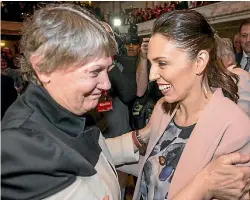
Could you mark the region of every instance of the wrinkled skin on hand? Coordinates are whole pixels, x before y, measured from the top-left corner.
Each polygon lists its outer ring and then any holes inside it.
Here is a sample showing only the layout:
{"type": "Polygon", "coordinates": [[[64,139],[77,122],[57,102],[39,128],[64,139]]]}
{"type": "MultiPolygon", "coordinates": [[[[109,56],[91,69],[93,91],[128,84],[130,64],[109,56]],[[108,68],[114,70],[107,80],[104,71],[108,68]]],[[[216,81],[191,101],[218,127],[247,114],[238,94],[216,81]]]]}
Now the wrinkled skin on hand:
{"type": "Polygon", "coordinates": [[[205,167],[201,173],[205,178],[206,185],[209,192],[206,199],[216,198],[220,200],[249,200],[250,198],[249,194],[250,184],[250,167],[234,166],[237,164],[241,164],[248,163],[250,159],[250,156],[246,155],[243,155],[239,153],[231,153],[233,154],[224,155],[218,158],[205,167]]]}

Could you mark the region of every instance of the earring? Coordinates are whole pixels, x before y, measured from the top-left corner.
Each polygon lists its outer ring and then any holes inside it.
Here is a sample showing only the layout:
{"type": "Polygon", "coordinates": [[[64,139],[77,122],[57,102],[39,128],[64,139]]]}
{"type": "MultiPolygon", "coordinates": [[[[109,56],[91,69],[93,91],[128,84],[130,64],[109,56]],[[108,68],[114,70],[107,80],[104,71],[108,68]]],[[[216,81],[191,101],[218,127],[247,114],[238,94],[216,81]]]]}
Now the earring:
{"type": "Polygon", "coordinates": [[[206,87],[204,83],[203,85],[203,89],[206,99],[208,98],[208,92],[206,87]]]}
{"type": "Polygon", "coordinates": [[[196,72],[196,75],[200,76],[201,74],[201,72],[196,72]]]}

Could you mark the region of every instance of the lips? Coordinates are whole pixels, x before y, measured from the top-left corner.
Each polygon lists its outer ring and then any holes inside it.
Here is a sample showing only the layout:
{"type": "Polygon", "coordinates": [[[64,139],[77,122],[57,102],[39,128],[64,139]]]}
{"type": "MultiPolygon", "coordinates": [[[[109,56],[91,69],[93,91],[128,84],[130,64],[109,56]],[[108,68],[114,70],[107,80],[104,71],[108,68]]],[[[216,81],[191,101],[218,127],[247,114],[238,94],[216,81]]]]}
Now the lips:
{"type": "Polygon", "coordinates": [[[97,94],[91,94],[94,96],[101,96],[103,94],[99,93],[95,93],[97,94]]]}

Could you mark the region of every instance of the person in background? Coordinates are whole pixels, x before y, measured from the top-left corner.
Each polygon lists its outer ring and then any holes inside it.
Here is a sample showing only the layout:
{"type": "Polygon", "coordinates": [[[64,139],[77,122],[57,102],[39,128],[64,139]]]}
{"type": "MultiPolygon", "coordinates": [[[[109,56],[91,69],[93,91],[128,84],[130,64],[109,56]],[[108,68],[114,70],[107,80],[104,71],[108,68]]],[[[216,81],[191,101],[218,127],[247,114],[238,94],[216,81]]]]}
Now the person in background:
{"type": "Polygon", "coordinates": [[[237,33],[234,37],[233,43],[234,47],[234,51],[237,56],[239,54],[242,53],[241,43],[240,34],[241,33],[237,33]]]}
{"type": "Polygon", "coordinates": [[[147,58],[148,47],[148,43],[150,39],[151,38],[145,37],[147,38],[143,38],[141,48],[140,55],[138,56],[138,60],[136,73],[137,89],[137,96],[138,98],[133,108],[133,125],[134,123],[133,127],[136,128],[141,128],[145,126],[152,113],[152,110],[157,101],[162,97],[162,94],[159,89],[156,83],[154,82],[150,82],[149,79],[150,64],[147,58]]]}
{"type": "MultiPolygon", "coordinates": [[[[132,76],[125,72],[127,71],[123,69],[127,66],[122,66],[116,63],[115,56],[114,54],[114,61],[112,67],[108,73],[111,84],[111,88],[108,92],[109,97],[112,97],[113,106],[113,110],[108,111],[103,113],[107,116],[108,120],[108,127],[104,134],[105,137],[108,138],[119,136],[127,132],[132,131],[129,122],[129,113],[128,104],[135,99],[136,95],[136,81],[131,78],[132,76]]],[[[102,22],[105,28],[111,35],[111,36],[115,38],[114,33],[111,27],[106,23],[102,22]]]]}
{"type": "MultiPolygon", "coordinates": [[[[79,200],[85,199],[96,200],[119,200],[121,196],[116,171],[114,165],[137,162],[139,158],[138,148],[148,142],[151,132],[151,119],[146,128],[114,138],[105,140],[97,126],[87,126],[85,114],[96,106],[103,90],[111,89],[107,71],[112,64],[111,56],[115,54],[116,45],[114,40],[97,19],[86,10],[78,6],[65,4],[51,4],[34,12],[33,16],[24,22],[22,37],[23,57],[20,63],[25,77],[30,83],[26,91],[8,109],[2,121],[1,128],[1,138],[2,142],[1,151],[1,199],[12,199],[79,200]]],[[[245,187],[250,187],[247,181],[250,177],[249,169],[243,166],[239,167],[233,165],[249,162],[250,156],[235,153],[226,156],[222,156],[209,164],[193,179],[192,183],[182,189],[179,194],[182,200],[186,197],[204,199],[211,196],[233,200],[245,194],[245,187]]]]}
{"type": "Polygon", "coordinates": [[[15,66],[13,61],[14,55],[12,51],[9,47],[4,47],[2,48],[1,49],[1,56],[5,57],[5,58],[8,63],[9,68],[12,68],[13,69],[17,67],[15,66]]]}
{"type": "Polygon", "coordinates": [[[148,47],[148,43],[150,39],[151,38],[143,38],[143,40],[141,46],[141,50],[140,54],[139,61],[136,73],[137,87],[137,95],[138,97],[142,97],[145,93],[147,89],[148,85],[148,79],[149,75],[148,70],[148,62],[147,57],[148,47]]]}
{"type": "Polygon", "coordinates": [[[232,41],[228,38],[219,38],[218,36],[217,40],[218,44],[217,48],[217,52],[218,58],[220,58],[225,67],[229,70],[235,74],[237,74],[239,78],[239,82],[237,83],[238,87],[238,93],[239,97],[237,105],[250,117],[250,73],[247,72],[241,68],[237,66],[237,63],[235,57],[232,41]]]}
{"type": "Polygon", "coordinates": [[[18,71],[16,70],[18,69],[14,69],[10,68],[9,63],[6,58],[2,54],[1,57],[1,74],[8,76],[12,78],[13,78],[14,82],[14,86],[19,94],[23,89],[23,86],[22,79],[18,71]]]}
{"type": "Polygon", "coordinates": [[[236,58],[238,64],[239,63],[241,67],[241,68],[248,72],[250,72],[250,19],[247,19],[243,21],[240,27],[240,37],[241,45],[243,52],[238,54],[236,58]]]}
{"type": "Polygon", "coordinates": [[[126,46],[127,52],[127,56],[138,56],[138,55],[140,51],[140,40],[139,36],[135,35],[128,35],[126,39],[126,46]]]}

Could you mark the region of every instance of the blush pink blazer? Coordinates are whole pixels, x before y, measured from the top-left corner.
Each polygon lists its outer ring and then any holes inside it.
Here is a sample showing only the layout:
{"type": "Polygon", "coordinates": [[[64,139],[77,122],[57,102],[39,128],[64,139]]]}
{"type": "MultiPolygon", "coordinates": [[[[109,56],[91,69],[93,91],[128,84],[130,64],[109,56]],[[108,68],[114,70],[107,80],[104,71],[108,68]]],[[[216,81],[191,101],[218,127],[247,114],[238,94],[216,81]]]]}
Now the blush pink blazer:
{"type": "MultiPolygon", "coordinates": [[[[185,147],[178,164],[170,186],[168,198],[171,199],[193,180],[194,177],[209,163],[214,159],[221,155],[233,152],[241,152],[246,154],[250,154],[250,118],[233,102],[229,98],[224,97],[221,89],[216,89],[213,95],[203,111],[185,147]]],[[[165,114],[162,108],[162,104],[163,100],[162,99],[158,101],[151,117],[152,129],[152,133],[145,156],[141,158],[139,164],[136,165],[126,166],[123,171],[129,172],[133,174],[137,173],[138,178],[134,194],[133,200],[138,200],[140,193],[140,185],[142,174],[143,166],[159,139],[162,135],[173,117],[177,109],[175,109],[172,115],[165,114]]],[[[250,162],[245,165],[250,166],[250,162]]]]}

